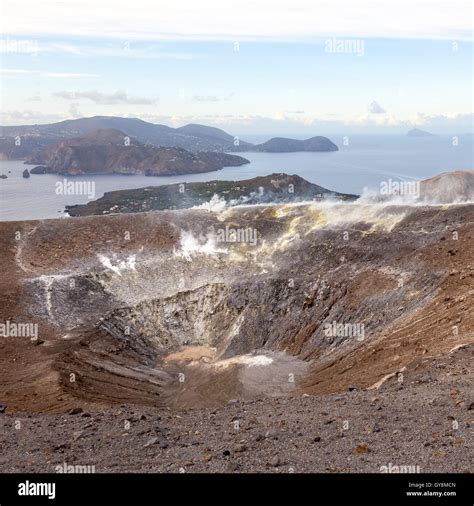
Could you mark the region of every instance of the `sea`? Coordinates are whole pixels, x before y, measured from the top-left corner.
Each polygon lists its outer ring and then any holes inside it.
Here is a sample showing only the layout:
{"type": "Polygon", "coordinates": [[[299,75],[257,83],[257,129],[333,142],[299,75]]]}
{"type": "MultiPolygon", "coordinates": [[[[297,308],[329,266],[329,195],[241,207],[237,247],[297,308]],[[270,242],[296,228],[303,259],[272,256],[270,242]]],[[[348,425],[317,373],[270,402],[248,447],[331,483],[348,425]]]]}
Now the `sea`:
{"type": "Polygon", "coordinates": [[[264,153],[244,152],[238,154],[250,160],[250,164],[237,167],[227,167],[219,171],[190,175],[158,177],[131,175],[93,175],[70,177],[59,175],[33,175],[29,178],[22,178],[24,168],[33,168],[20,161],[0,161],[0,174],[6,175],[7,179],[0,179],[0,221],[45,219],[62,217],[71,219],[65,212],[65,205],[83,204],[101,197],[105,192],[177,183],[198,182],[214,180],[240,180],[277,173],[295,174],[328,189],[345,193],[360,194],[368,189],[378,191],[382,182],[397,181],[419,181],[447,171],[474,169],[473,156],[473,134],[465,134],[457,137],[447,136],[419,137],[395,136],[330,136],[338,146],[340,151],[323,153],[264,153]],[[83,181],[83,185],[71,184],[83,181]]]}

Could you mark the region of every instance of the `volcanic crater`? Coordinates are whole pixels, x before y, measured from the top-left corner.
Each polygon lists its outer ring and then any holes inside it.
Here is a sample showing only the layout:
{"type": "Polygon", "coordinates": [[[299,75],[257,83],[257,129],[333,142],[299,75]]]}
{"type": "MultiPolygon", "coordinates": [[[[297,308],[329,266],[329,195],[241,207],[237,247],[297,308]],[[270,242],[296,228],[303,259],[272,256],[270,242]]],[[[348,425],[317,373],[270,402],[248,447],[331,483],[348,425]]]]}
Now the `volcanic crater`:
{"type": "Polygon", "coordinates": [[[184,408],[222,405],[232,400],[269,396],[312,394],[342,391],[353,385],[364,389],[430,355],[443,355],[456,345],[472,342],[470,307],[473,269],[468,253],[472,244],[473,205],[415,206],[309,203],[281,205],[240,206],[215,213],[200,209],[32,222],[2,223],[5,255],[3,261],[8,280],[3,295],[4,320],[33,321],[39,325],[39,339],[6,338],[2,345],[2,365],[6,374],[0,390],[12,409],[65,411],[79,401],[94,406],[127,403],[184,408]],[[258,238],[256,244],[216,241],[216,232],[225,227],[241,230],[253,226],[258,238]],[[349,336],[330,331],[338,321],[363,327],[363,335],[349,336]],[[452,329],[458,321],[461,331],[455,334],[452,329]]]}

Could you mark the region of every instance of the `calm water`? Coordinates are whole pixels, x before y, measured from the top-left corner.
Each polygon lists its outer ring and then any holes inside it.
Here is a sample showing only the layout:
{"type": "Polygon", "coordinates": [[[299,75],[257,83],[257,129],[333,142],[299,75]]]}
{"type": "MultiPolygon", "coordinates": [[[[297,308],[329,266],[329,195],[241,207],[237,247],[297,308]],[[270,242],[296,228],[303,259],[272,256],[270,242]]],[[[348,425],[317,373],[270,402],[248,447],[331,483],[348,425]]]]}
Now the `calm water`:
{"type": "MultiPolygon", "coordinates": [[[[349,139],[349,146],[344,147],[342,137],[330,136],[339,147],[341,151],[329,153],[290,153],[286,154],[240,153],[252,162],[246,166],[225,168],[220,171],[202,174],[167,177],[128,176],[114,175],[78,176],[67,181],[95,181],[95,198],[100,198],[107,191],[173,183],[215,180],[239,180],[279,172],[299,175],[312,182],[336,191],[360,194],[364,188],[379,188],[380,182],[389,178],[413,180],[423,179],[445,171],[474,168],[472,136],[459,136],[459,145],[453,146],[451,137],[408,138],[400,136],[354,136],[349,139]]],[[[9,178],[0,180],[0,221],[64,217],[64,206],[89,202],[89,195],[78,195],[56,194],[56,182],[65,180],[63,176],[51,175],[33,175],[28,179],[22,178],[22,172],[27,166],[20,161],[0,161],[0,174],[6,174],[9,178]]]]}

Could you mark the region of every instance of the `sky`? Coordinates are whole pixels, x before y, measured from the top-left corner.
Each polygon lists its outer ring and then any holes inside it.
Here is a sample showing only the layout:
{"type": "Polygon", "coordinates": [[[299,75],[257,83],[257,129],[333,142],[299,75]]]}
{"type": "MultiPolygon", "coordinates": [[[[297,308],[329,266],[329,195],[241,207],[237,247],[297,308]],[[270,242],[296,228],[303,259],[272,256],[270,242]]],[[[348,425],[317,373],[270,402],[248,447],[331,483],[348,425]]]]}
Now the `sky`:
{"type": "Polygon", "coordinates": [[[355,0],[237,0],[173,0],[172,4],[149,0],[74,0],[3,0],[0,45],[1,125],[46,123],[87,116],[104,115],[134,117],[171,126],[199,123],[220,127],[235,135],[296,135],[403,133],[415,126],[437,134],[460,134],[473,131],[473,75],[472,2],[463,0],[355,0]]]}

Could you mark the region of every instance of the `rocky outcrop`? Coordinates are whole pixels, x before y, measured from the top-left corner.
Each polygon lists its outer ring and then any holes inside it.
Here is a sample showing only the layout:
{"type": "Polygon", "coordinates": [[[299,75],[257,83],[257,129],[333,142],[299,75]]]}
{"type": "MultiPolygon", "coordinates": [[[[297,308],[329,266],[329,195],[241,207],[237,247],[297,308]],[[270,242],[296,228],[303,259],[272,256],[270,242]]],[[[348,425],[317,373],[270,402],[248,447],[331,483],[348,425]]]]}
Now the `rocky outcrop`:
{"type": "Polygon", "coordinates": [[[37,166],[30,170],[31,175],[32,174],[45,174],[49,172],[49,168],[44,166],[37,166]]]}
{"type": "MultiPolygon", "coordinates": [[[[69,175],[90,174],[144,174],[150,176],[158,176],[188,174],[220,170],[225,166],[239,166],[249,162],[244,158],[238,156],[221,153],[208,152],[192,153],[180,148],[159,148],[149,145],[145,145],[117,130],[109,129],[104,129],[91,132],[83,137],[66,140],[46,148],[26,160],[29,164],[41,164],[47,168],[45,172],[69,175]]],[[[38,173],[44,173],[44,169],[40,169],[38,173]]]]}
{"type": "Polygon", "coordinates": [[[317,136],[304,140],[300,140],[288,138],[283,138],[275,137],[264,143],[256,145],[251,149],[254,151],[258,151],[275,153],[294,152],[299,152],[303,151],[310,152],[323,152],[338,151],[338,147],[329,139],[327,137],[317,136]]]}
{"type": "Polygon", "coordinates": [[[66,210],[70,216],[81,216],[139,212],[172,209],[183,209],[201,205],[211,207],[225,205],[276,203],[331,199],[343,201],[356,200],[356,196],[332,191],[315,184],[311,183],[296,175],[277,174],[240,181],[213,181],[198,183],[187,183],[185,192],[181,192],[181,185],[177,184],[108,192],[101,198],[83,205],[67,206],[66,210]]]}
{"type": "Polygon", "coordinates": [[[440,174],[432,178],[422,181],[420,185],[420,200],[427,201],[433,203],[448,203],[474,201],[474,171],[454,171],[440,174]]]}
{"type": "Polygon", "coordinates": [[[435,135],[431,133],[417,128],[415,128],[407,132],[407,136],[410,137],[432,137],[435,135]]]}

